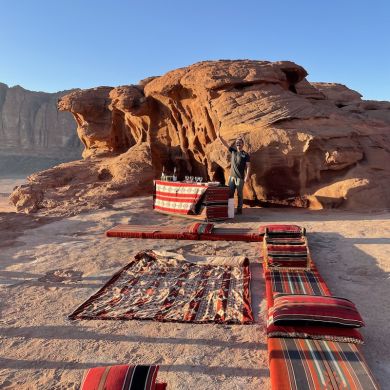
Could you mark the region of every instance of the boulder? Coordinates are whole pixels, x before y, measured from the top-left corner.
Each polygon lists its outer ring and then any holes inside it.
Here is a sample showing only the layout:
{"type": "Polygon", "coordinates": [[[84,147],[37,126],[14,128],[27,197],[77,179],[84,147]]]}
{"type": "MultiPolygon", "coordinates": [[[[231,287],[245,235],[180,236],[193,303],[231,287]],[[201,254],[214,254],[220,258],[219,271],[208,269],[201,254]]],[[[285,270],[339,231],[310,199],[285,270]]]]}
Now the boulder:
{"type": "MultiPolygon", "coordinates": [[[[43,190],[43,197],[36,195],[38,209],[62,208],[77,209],[75,199],[65,207],[60,205],[73,196],[75,189],[73,181],[49,191],[46,180],[56,170],[66,176],[65,171],[70,170],[75,177],[84,177],[86,184],[79,203],[88,199],[94,208],[94,196],[107,203],[116,197],[151,192],[151,180],[160,176],[163,167],[170,172],[176,166],[180,179],[189,174],[226,183],[229,175],[229,155],[216,136],[217,130],[231,144],[239,134],[243,137],[246,149],[251,153],[252,173],[251,181],[245,188],[245,202],[249,205],[279,204],[318,208],[333,207],[368,209],[388,208],[390,204],[390,167],[385,163],[390,158],[390,111],[386,102],[365,104],[360,94],[339,84],[310,83],[306,80],[307,70],[289,61],[276,62],[243,60],[230,61],[222,60],[201,62],[187,67],[174,70],[162,76],[145,79],[137,85],[106,87],[75,91],[60,99],[58,108],[73,114],[78,126],[77,132],[84,145],[84,161],[54,168],[29,179],[29,187],[43,190]],[[121,183],[120,188],[113,197],[108,188],[110,184],[121,183]],[[366,112],[380,110],[381,114],[374,117],[366,112]],[[98,180],[98,174],[105,168],[103,182],[98,180]],[[127,185],[133,189],[128,193],[127,185]]],[[[33,201],[27,201],[28,207],[21,206],[18,188],[11,198],[20,211],[34,210],[33,201]]]]}
{"type": "Polygon", "coordinates": [[[340,106],[345,105],[356,102],[360,102],[362,95],[356,91],[350,89],[343,84],[335,83],[325,83],[317,82],[312,85],[317,89],[323,94],[324,94],[327,99],[332,100],[335,104],[340,106]]]}
{"type": "Polygon", "coordinates": [[[55,167],[32,175],[28,177],[28,184],[17,187],[10,196],[10,200],[15,206],[17,211],[29,213],[39,211],[53,215],[67,216],[76,214],[88,210],[109,207],[115,199],[142,195],[146,193],[151,193],[154,170],[151,164],[149,144],[143,143],[134,146],[124,153],[116,156],[97,157],[61,164],[55,167]]]}

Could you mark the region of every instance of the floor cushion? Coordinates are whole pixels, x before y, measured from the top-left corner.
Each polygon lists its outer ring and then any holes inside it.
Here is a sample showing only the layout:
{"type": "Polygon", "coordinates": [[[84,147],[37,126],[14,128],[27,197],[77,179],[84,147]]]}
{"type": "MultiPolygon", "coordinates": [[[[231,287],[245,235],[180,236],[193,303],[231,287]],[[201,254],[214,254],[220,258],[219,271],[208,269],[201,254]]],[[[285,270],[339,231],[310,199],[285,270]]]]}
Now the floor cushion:
{"type": "Polygon", "coordinates": [[[353,302],[347,299],[343,298],[327,296],[286,294],[282,293],[275,293],[273,306],[269,310],[269,317],[268,322],[278,325],[294,324],[298,323],[308,325],[312,324],[321,325],[341,326],[350,327],[360,327],[364,326],[364,322],[353,302]]]}
{"type": "Polygon", "coordinates": [[[271,384],[272,390],[315,390],[338,389],[369,390],[379,390],[379,386],[376,382],[357,344],[341,343],[324,340],[319,340],[284,338],[268,338],[268,344],[271,384]]]}
{"type": "Polygon", "coordinates": [[[116,366],[96,367],[90,369],[85,373],[81,388],[81,390],[133,390],[137,389],[152,390],[159,390],[164,389],[165,384],[156,387],[156,379],[159,367],[160,366],[154,365],[114,365],[116,366]]]}

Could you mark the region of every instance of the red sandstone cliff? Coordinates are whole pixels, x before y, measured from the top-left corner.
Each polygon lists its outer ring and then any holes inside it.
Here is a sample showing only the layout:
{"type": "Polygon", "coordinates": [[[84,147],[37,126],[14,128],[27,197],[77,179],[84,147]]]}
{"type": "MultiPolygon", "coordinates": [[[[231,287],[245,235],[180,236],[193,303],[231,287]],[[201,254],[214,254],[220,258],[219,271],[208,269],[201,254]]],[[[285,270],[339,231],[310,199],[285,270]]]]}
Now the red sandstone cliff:
{"type": "Polygon", "coordinates": [[[390,207],[390,166],[390,102],[363,101],[359,94],[340,84],[310,83],[305,79],[307,73],[302,67],[291,62],[246,61],[223,61],[203,62],[169,72],[165,75],[144,80],[138,85],[121,86],[116,88],[106,87],[75,91],[61,98],[58,105],[60,111],[71,111],[78,125],[77,132],[85,147],[83,154],[85,160],[60,166],[30,177],[28,184],[16,190],[10,197],[19,211],[51,210],[61,214],[109,203],[114,198],[136,195],[150,191],[152,178],[159,176],[163,165],[169,169],[177,166],[181,177],[189,173],[223,181],[229,176],[229,158],[216,137],[217,128],[224,138],[232,142],[238,134],[243,136],[252,157],[253,176],[244,192],[248,204],[287,204],[315,207],[343,207],[349,209],[381,209],[390,207]]]}

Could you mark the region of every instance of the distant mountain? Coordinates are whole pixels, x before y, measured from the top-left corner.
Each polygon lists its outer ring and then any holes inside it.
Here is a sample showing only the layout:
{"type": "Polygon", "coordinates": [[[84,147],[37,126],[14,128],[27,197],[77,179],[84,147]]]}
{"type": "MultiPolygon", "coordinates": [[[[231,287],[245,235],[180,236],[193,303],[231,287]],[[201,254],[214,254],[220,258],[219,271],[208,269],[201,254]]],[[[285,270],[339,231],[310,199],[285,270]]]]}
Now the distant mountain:
{"type": "Polygon", "coordinates": [[[71,114],[67,112],[58,112],[56,105],[58,99],[72,91],[62,91],[55,93],[36,92],[27,90],[19,86],[10,87],[0,82],[0,176],[11,176],[15,174],[26,174],[52,166],[64,161],[80,159],[82,147],[76,131],[76,124],[71,114]]]}

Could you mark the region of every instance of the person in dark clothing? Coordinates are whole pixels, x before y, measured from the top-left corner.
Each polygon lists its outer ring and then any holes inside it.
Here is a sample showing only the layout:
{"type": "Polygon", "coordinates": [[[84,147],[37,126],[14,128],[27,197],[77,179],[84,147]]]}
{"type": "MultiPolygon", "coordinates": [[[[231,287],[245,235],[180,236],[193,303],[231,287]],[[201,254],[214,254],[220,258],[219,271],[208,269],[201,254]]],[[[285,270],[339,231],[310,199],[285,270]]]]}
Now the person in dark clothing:
{"type": "Polygon", "coordinates": [[[243,198],[243,191],[244,183],[248,183],[250,176],[250,156],[244,149],[244,142],[242,138],[238,137],[235,142],[235,147],[229,146],[225,140],[223,140],[218,130],[217,137],[222,144],[228,149],[231,154],[231,171],[229,180],[230,194],[231,197],[235,197],[234,196],[235,191],[237,191],[238,201],[238,205],[236,214],[242,214],[243,198]]]}

